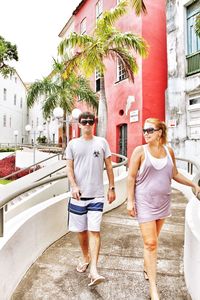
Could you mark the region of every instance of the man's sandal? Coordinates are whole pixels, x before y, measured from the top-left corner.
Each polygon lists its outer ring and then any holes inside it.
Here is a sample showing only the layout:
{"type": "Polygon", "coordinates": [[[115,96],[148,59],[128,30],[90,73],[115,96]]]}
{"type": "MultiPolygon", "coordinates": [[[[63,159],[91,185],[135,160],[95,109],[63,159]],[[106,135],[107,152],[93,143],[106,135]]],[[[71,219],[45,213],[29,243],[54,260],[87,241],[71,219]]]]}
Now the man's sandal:
{"type": "Polygon", "coordinates": [[[76,270],[77,272],[82,273],[86,272],[87,269],[89,265],[89,263],[81,263],[81,262],[77,265],[76,270]]]}

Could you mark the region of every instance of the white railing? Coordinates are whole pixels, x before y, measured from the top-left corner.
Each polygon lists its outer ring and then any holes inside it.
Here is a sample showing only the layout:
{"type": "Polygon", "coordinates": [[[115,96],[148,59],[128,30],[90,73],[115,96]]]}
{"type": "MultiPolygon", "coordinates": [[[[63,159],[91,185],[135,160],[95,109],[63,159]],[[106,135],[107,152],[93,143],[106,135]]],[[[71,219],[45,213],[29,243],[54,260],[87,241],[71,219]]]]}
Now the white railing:
{"type": "MultiPolygon", "coordinates": [[[[183,192],[189,201],[186,207],[185,220],[185,227],[184,250],[184,273],[186,285],[189,293],[193,300],[200,300],[200,287],[199,283],[200,273],[200,200],[200,194],[197,198],[193,193],[191,189],[175,182],[173,182],[172,186],[183,192]]],[[[187,164],[187,168],[184,170],[180,170],[185,173],[183,174],[192,180],[200,185],[200,166],[194,162],[189,160],[183,159],[179,159],[181,162],[185,161],[187,164]]]]}

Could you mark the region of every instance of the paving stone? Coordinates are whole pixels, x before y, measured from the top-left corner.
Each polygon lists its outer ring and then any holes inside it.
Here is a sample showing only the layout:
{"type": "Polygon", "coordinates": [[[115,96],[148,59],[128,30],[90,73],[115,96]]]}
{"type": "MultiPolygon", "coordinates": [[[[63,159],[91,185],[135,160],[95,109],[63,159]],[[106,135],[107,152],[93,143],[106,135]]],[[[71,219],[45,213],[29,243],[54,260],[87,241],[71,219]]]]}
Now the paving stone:
{"type": "MultiPolygon", "coordinates": [[[[149,299],[148,283],[143,276],[143,246],[137,221],[127,216],[126,207],[125,203],[118,208],[104,215],[102,226],[102,245],[99,260],[99,273],[103,275],[107,278],[106,282],[97,286],[92,288],[88,288],[88,272],[81,274],[76,272],[75,267],[80,256],[80,251],[76,234],[70,233],[66,235],[49,247],[37,261],[32,266],[21,281],[12,297],[12,300],[94,300],[102,299],[105,300],[119,300],[124,299],[129,300],[142,300],[149,299]]],[[[158,271],[157,278],[161,300],[190,300],[185,284],[183,273],[183,250],[184,228],[184,213],[187,201],[179,191],[173,189],[172,198],[172,217],[168,218],[164,226],[159,239],[158,261],[157,267],[158,271]]]]}

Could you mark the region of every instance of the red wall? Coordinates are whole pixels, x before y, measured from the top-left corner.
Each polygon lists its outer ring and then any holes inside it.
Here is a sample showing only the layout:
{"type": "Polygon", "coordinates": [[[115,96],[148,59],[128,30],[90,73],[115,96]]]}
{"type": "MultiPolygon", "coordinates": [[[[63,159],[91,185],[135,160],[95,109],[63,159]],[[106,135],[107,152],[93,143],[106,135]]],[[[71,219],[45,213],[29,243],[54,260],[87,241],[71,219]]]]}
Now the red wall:
{"type": "MultiPolygon", "coordinates": [[[[147,8],[148,14],[141,17],[136,17],[133,11],[119,20],[117,26],[120,30],[125,32],[130,31],[142,35],[147,41],[149,45],[149,54],[148,58],[143,60],[139,57],[137,60],[139,67],[139,71],[135,78],[134,84],[128,78],[117,83],[117,69],[116,62],[112,60],[105,60],[106,68],[105,81],[106,93],[108,104],[108,124],[107,139],[110,145],[112,152],[119,152],[119,133],[118,126],[124,124],[128,124],[128,158],[136,146],[143,143],[142,127],[145,119],[148,117],[157,117],[164,120],[165,112],[165,91],[167,87],[167,64],[166,41],[166,25],[165,4],[165,0],[145,0],[147,8]],[[130,111],[139,109],[139,122],[130,123],[130,111]],[[128,95],[135,96],[135,101],[128,112],[128,115],[125,114],[128,95]],[[118,114],[121,110],[125,111],[123,115],[118,114]]],[[[80,24],[83,18],[87,17],[87,34],[91,34],[96,22],[95,9],[96,1],[92,0],[87,0],[75,16],[75,31],[80,33],[80,24]]],[[[116,5],[116,0],[104,0],[104,10],[108,10],[116,5]]],[[[90,82],[95,88],[94,75],[90,82]]]]}

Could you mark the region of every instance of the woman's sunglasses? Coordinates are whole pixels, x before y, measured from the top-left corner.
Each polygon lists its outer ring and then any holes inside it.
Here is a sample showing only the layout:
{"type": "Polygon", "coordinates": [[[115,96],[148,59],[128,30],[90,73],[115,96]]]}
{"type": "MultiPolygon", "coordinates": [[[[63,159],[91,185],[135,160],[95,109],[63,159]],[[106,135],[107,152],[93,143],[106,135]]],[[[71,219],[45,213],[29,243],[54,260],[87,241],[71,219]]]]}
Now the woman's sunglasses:
{"type": "Polygon", "coordinates": [[[80,124],[84,126],[88,124],[91,126],[93,125],[95,121],[92,119],[81,119],[80,124]]]}
{"type": "Polygon", "coordinates": [[[143,128],[143,132],[145,135],[145,133],[149,134],[153,134],[155,131],[159,131],[161,129],[149,128],[145,128],[147,129],[143,128]]]}

